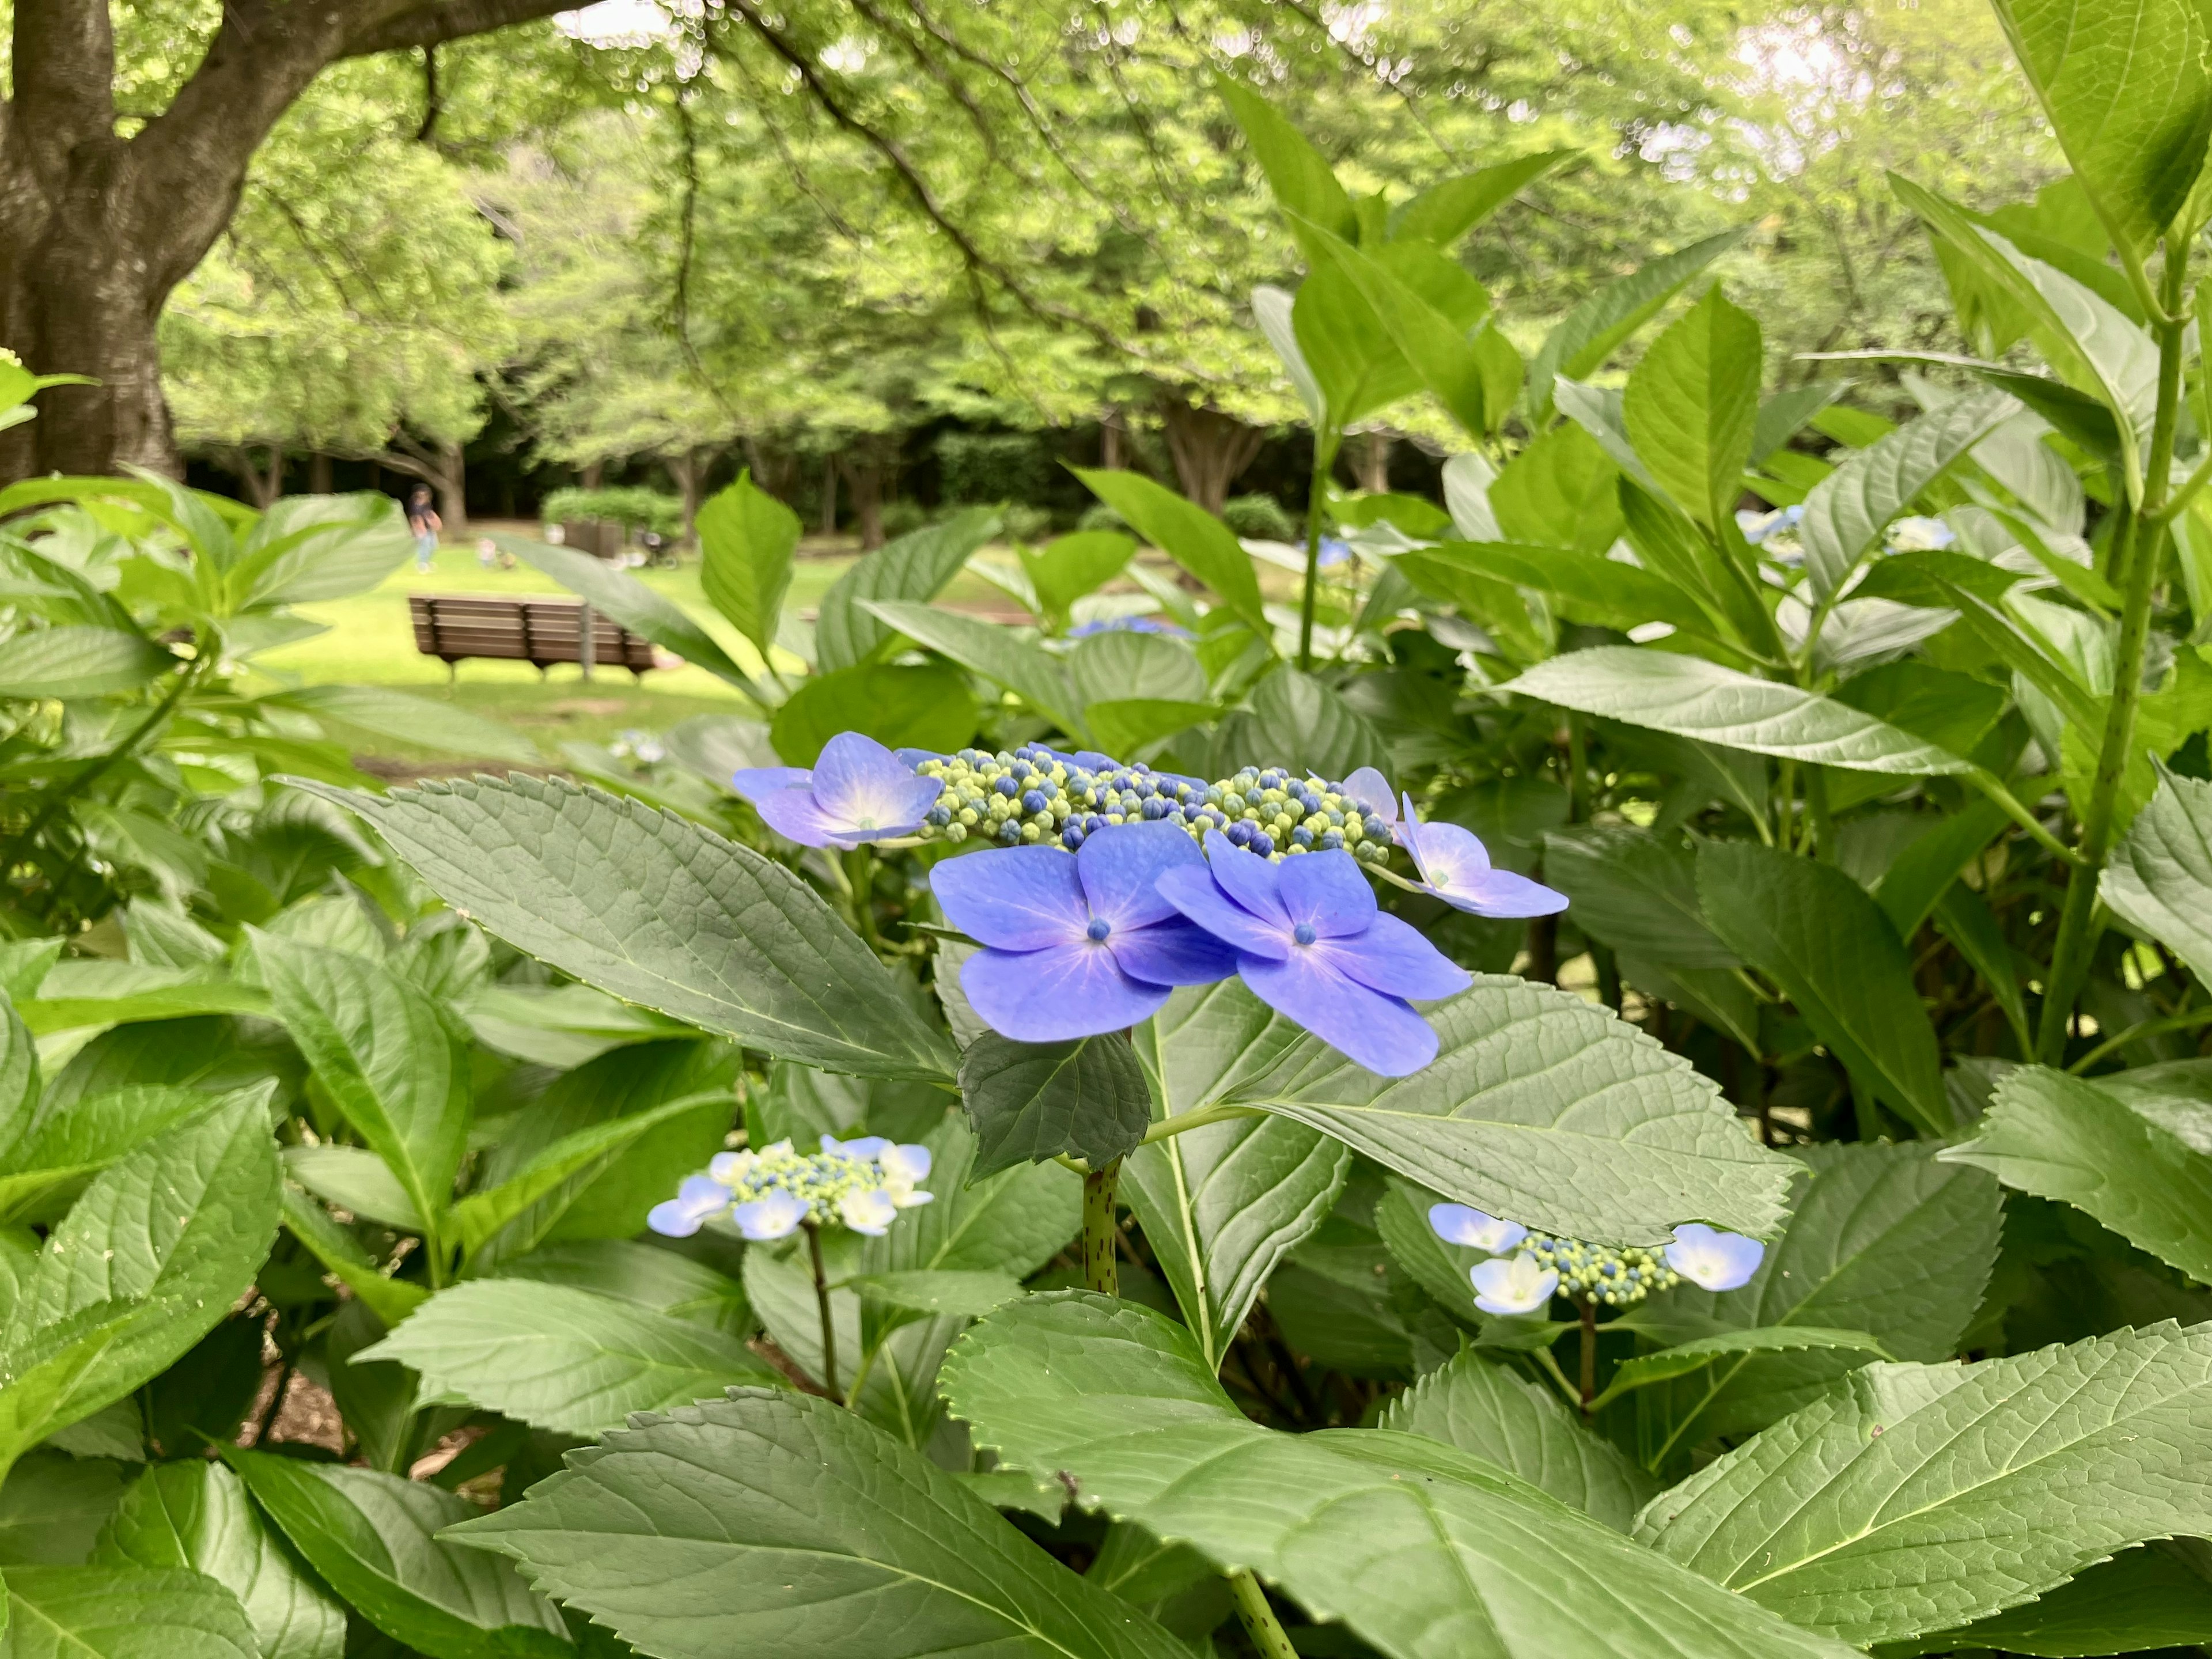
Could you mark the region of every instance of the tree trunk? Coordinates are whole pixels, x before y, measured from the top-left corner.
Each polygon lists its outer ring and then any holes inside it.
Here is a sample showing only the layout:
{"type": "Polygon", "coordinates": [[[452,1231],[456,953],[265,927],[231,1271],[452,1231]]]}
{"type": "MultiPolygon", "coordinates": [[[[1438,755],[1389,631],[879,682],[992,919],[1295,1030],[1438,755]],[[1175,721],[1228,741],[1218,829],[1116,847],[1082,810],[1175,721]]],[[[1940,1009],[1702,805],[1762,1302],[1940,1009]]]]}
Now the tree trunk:
{"type": "Polygon", "coordinates": [[[837,527],[837,502],[838,471],[835,456],[824,456],[821,509],[820,532],[824,538],[834,537],[837,527]]]}
{"type": "Polygon", "coordinates": [[[837,465],[848,487],[863,551],[870,551],[883,545],[885,539],[882,522],[884,468],[881,463],[871,457],[855,460],[841,456],[837,465]]]}
{"type": "Polygon", "coordinates": [[[1368,433],[1358,469],[1359,488],[1375,493],[1387,493],[1389,489],[1389,469],[1392,440],[1387,433],[1378,429],[1368,433]]]}
{"type": "Polygon", "coordinates": [[[682,505],[682,543],[688,546],[696,541],[696,520],[703,498],[703,483],[715,456],[714,449],[702,447],[682,450],[665,463],[679,491],[682,505]]]}
{"type": "Polygon", "coordinates": [[[1231,486],[1256,456],[1265,434],[1214,408],[1169,400],[1161,405],[1170,452],[1185,495],[1210,513],[1218,514],[1225,503],[1231,486]]]}
{"type": "Polygon", "coordinates": [[[1124,466],[1123,450],[1125,433],[1123,412],[1118,406],[1108,410],[1100,420],[1100,467],[1104,470],[1120,470],[1124,466]]]}
{"type": "Polygon", "coordinates": [[[437,495],[437,508],[446,536],[457,538],[467,534],[468,525],[465,500],[465,462],[460,444],[445,443],[432,448],[401,434],[395,434],[396,448],[371,458],[374,463],[428,483],[437,495]]]}
{"type": "Polygon", "coordinates": [[[599,490],[602,486],[604,463],[599,460],[594,460],[580,468],[580,487],[586,490],[599,490]]]}
{"type": "Polygon", "coordinates": [[[310,455],[308,467],[308,489],[310,494],[326,495],[333,492],[331,459],[328,454],[318,452],[310,455]]]}

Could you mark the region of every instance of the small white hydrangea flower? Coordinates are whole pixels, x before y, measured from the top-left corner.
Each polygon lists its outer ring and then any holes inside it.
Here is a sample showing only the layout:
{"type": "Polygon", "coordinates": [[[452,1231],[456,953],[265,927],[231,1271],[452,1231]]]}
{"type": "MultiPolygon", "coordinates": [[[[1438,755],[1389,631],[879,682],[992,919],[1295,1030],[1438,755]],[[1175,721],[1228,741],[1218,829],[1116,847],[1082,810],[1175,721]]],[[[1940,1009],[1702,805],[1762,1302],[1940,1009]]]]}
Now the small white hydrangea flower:
{"type": "Polygon", "coordinates": [[[1492,1315],[1522,1315],[1542,1310],[1549,1302],[1559,1284],[1559,1273],[1540,1264],[1533,1255],[1521,1254],[1510,1258],[1495,1257],[1473,1267],[1469,1274],[1476,1292],[1476,1307],[1492,1315]]]}
{"type": "Polygon", "coordinates": [[[682,1237],[695,1235],[707,1220],[732,1203],[732,1193],[717,1179],[696,1175],[683,1181],[677,1196],[653,1206],[647,1218],[648,1227],[665,1236],[682,1237]]]}
{"type": "Polygon", "coordinates": [[[1499,1255],[1513,1249],[1527,1236],[1528,1228],[1519,1224],[1492,1216],[1468,1206],[1454,1203],[1437,1203],[1427,1212],[1431,1229],[1446,1242],[1499,1255]]]}
{"type": "Polygon", "coordinates": [[[881,1188],[848,1193],[838,1200],[839,1212],[847,1228],[873,1237],[884,1235],[896,1214],[896,1206],[890,1193],[881,1188]]]}
{"type": "Polygon", "coordinates": [[[817,1153],[799,1153],[787,1138],[761,1149],[720,1153],[711,1161],[708,1174],[686,1178],[677,1197],[654,1207],[647,1218],[652,1230],[671,1237],[690,1237],[708,1221],[723,1216],[748,1240],[768,1242],[787,1237],[800,1227],[841,1225],[872,1236],[881,1236],[899,1211],[930,1202],[933,1195],[916,1187],[932,1169],[931,1155],[924,1146],[897,1146],[884,1136],[860,1136],[847,1141],[824,1133],[817,1153]]]}
{"type": "Polygon", "coordinates": [[[787,1237],[809,1218],[811,1207],[805,1200],[787,1191],[775,1190],[760,1198],[736,1205],[732,1214],[744,1238],[753,1242],[768,1242],[787,1237]]]}
{"type": "Polygon", "coordinates": [[[1703,1224],[1691,1223],[1678,1226],[1664,1253],[1667,1264],[1684,1278],[1710,1291],[1724,1291],[1741,1287],[1753,1277],[1763,1260],[1765,1245],[1750,1237],[1717,1231],[1703,1224]]]}

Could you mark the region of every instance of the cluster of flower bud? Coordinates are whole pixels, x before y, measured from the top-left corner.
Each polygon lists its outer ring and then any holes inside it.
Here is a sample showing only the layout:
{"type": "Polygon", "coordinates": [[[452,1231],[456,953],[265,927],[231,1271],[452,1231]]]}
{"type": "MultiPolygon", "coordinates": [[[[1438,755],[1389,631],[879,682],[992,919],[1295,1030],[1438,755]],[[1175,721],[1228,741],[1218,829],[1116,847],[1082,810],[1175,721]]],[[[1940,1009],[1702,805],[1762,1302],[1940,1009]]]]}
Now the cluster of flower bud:
{"type": "Polygon", "coordinates": [[[763,1241],[785,1237],[802,1225],[842,1225],[872,1237],[884,1235],[898,1211],[931,1202],[933,1195],[916,1187],[929,1174],[933,1159],[927,1148],[870,1135],[844,1142],[825,1133],[817,1153],[799,1154],[787,1139],[763,1149],[721,1153],[713,1159],[706,1174],[686,1178],[677,1197],[653,1207],[647,1224],[654,1231],[671,1237],[689,1237],[707,1222],[726,1214],[747,1240],[763,1241]]]}
{"type": "Polygon", "coordinates": [[[1682,1279],[1660,1253],[1634,1246],[1617,1249],[1532,1232],[1521,1243],[1522,1251],[1533,1256],[1542,1269],[1558,1273],[1557,1293],[1573,1298],[1587,1298],[1606,1307],[1625,1308],[1640,1302],[1650,1292],[1672,1289],[1682,1279]]]}
{"type": "Polygon", "coordinates": [[[1040,744],[994,753],[971,749],[918,763],[916,771],[939,782],[940,793],[917,836],[958,842],[975,836],[1006,846],[1055,842],[1073,851],[1104,826],[1164,820],[1180,824],[1196,841],[1210,829],[1273,860],[1310,850],[1346,849],[1364,862],[1383,862],[1391,848],[1390,803],[1355,799],[1344,787],[1276,769],[1248,768],[1228,779],[1212,783],[1086,753],[1067,755],[1040,744]]]}

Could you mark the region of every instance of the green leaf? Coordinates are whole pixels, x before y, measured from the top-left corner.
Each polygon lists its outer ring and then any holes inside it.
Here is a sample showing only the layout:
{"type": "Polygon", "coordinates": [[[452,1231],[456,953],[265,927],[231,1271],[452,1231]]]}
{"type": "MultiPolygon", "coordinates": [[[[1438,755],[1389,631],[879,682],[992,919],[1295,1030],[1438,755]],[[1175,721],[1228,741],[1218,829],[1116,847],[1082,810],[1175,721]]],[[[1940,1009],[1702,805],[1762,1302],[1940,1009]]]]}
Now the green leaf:
{"type": "Polygon", "coordinates": [[[414,696],[388,686],[324,684],[301,687],[259,699],[260,703],[295,709],[406,744],[482,759],[508,761],[524,766],[542,765],[544,758],[535,745],[508,726],[443,700],[414,696]]]}
{"type": "Polygon", "coordinates": [[[1448,572],[1456,569],[1542,591],[1552,598],[1554,610],[1567,622],[1625,631],[1658,621],[1694,635],[1711,636],[1713,626],[1704,609],[1665,576],[1589,551],[1499,544],[1451,543],[1398,556],[1392,563],[1423,589],[1454,599],[1448,572]]]}
{"type": "MultiPolygon", "coordinates": [[[[141,1085],[64,1102],[45,1114],[22,1142],[0,1161],[0,1221],[54,1219],[88,1178],[154,1136],[204,1113],[210,1105],[210,1094],[199,1089],[141,1085]]],[[[249,1091],[264,1108],[271,1091],[265,1084],[249,1091]]]]}
{"type": "Polygon", "coordinates": [[[1329,233],[1351,241],[1358,235],[1352,202],[1327,162],[1304,136],[1260,94],[1225,76],[1216,76],[1214,87],[1243,132],[1254,159],[1259,163],[1276,201],[1295,224],[1298,219],[1311,220],[1329,233]]]}
{"type": "Polygon", "coordinates": [[[660,1410],[720,1394],[732,1384],[774,1382],[775,1374],[736,1337],[574,1286],[504,1279],[470,1280],[436,1295],[360,1358],[401,1362],[420,1374],[426,1392],[457,1394],[477,1407],[553,1431],[595,1437],[622,1426],[632,1413],[660,1410]]]}
{"type": "Polygon", "coordinates": [[[1719,257],[1741,244],[1748,228],[1740,228],[1718,234],[1662,257],[1590,293],[1548,331],[1529,369],[1531,417],[1540,428],[1553,418],[1554,382],[1560,374],[1579,382],[1600,368],[1628,339],[1719,257]]]}
{"type": "Polygon", "coordinates": [[[356,1216],[406,1232],[425,1234],[431,1224],[403,1182],[380,1154],[365,1148],[344,1145],[289,1146],[282,1152],[286,1176],[325,1201],[356,1216]]]}
{"type": "Polygon", "coordinates": [[[1420,390],[1420,376],[1400,352],[1364,297],[1339,263],[1325,259],[1314,264],[1297,291],[1291,309],[1292,339],[1315,381],[1315,394],[1322,404],[1319,417],[1339,429],[1420,390]]]}
{"type": "Polygon", "coordinates": [[[1970,1365],[1876,1364],[1656,1499],[1642,1516],[1638,1536],[1660,1552],[1803,1626],[1860,1646],[1951,1628],[2027,1601],[2119,1549],[2156,1537],[2203,1531],[2209,1518],[2193,1474],[2204,1456],[2203,1421],[2212,1400],[2212,1328],[2183,1332],[2169,1323],[1970,1365]]]}
{"type": "Polygon", "coordinates": [[[641,1650],[669,1659],[722,1659],[729,1654],[793,1650],[816,1659],[916,1659],[990,1652],[1017,1659],[1188,1659],[1188,1651],[1129,1607],[1060,1566],[946,1471],[830,1403],[815,1399],[745,1389],[727,1400],[669,1412],[579,1453],[520,1503],[454,1530],[455,1540],[514,1558],[536,1584],[641,1650]]]}
{"type": "Polygon", "coordinates": [[[1742,958],[1714,934],[1698,902],[1694,854],[1686,846],[1626,823],[1577,828],[1545,836],[1544,879],[1568,896],[1577,922],[1610,946],[1667,967],[1725,970],[1741,966],[1742,958]]]}
{"type": "Polygon", "coordinates": [[[374,588],[403,563],[413,547],[399,504],[380,490],[346,495],[285,497],[270,505],[244,539],[240,560],[229,578],[233,594],[243,593],[240,609],[305,604],[352,597],[374,588]]]}
{"type": "Polygon", "coordinates": [[[2063,1659],[2172,1647],[2197,1647],[2212,1639],[2212,1586],[2203,1540],[2161,1540],[2126,1551],[2027,1603],[1963,1627],[1881,1649],[1881,1659],[1910,1659],[1910,1656],[1997,1649],[2005,1652],[2063,1659]]]}
{"type": "Polygon", "coordinates": [[[1146,540],[1158,547],[1209,588],[1263,641],[1273,639],[1273,628],[1265,617],[1257,578],[1249,556],[1229,526],[1201,507],[1149,479],[1127,471],[1076,469],[1076,477],[1146,540]]]}
{"type": "Polygon", "coordinates": [[[410,981],[362,957],[248,928],[255,956],[276,1012],[335,1105],[381,1158],[433,1237],[439,1234],[467,1139],[471,1089],[466,1059],[429,997],[410,981]]]}
{"type": "Polygon", "coordinates": [[[1151,1125],[1151,1102],[1142,1071],[1127,1038],[1119,1033],[1064,1042],[1028,1045],[988,1032],[970,1044],[961,1059],[959,1081],[963,1101],[977,1133],[979,1150],[974,1172],[984,1176],[1024,1163],[1041,1163],[1066,1153],[1100,1169],[1136,1147],[1151,1125]]]}
{"type": "Polygon", "coordinates": [[[860,1275],[842,1283],[866,1300],[908,1311],[963,1318],[979,1317],[1025,1293],[1020,1281],[1006,1272],[992,1270],[954,1272],[920,1270],[860,1275]]]}
{"type": "Polygon", "coordinates": [[[952,665],[934,663],[908,666],[871,663],[808,678],[775,714],[770,726],[779,757],[789,764],[811,767],[829,739],[847,731],[859,732],[890,748],[919,748],[945,754],[964,745],[976,731],[976,702],[964,674],[952,665]]]}
{"type": "Polygon", "coordinates": [[[1421,243],[1396,243],[1378,256],[1308,226],[1298,226],[1301,240],[1317,264],[1326,260],[1344,276],[1373,314],[1390,343],[1425,386],[1470,434],[1481,438],[1501,426],[1521,383],[1521,363],[1502,336],[1477,319],[1465,319],[1433,302],[1421,283],[1406,279],[1424,254],[1437,258],[1421,243]]]}
{"type": "Polygon", "coordinates": [[[1139,1525],[1161,1541],[1189,1543],[1223,1567],[1246,1566],[1281,1588],[1319,1622],[1340,1621],[1388,1659],[1426,1659],[1478,1652],[1508,1659],[1723,1659],[1723,1656],[1840,1656],[1839,1650],[1637,1549],[1614,1531],[1478,1457],[1415,1435],[1370,1430],[1277,1434],[1246,1419],[1223,1391],[1186,1333],[1152,1311],[1079,1291],[1029,1297],[991,1315],[957,1344],[944,1369],[947,1402],[1003,1463],[1063,1478],[1079,1504],[1139,1525]]]}
{"type": "MultiPolygon", "coordinates": [[[[1652,1244],[1668,1240],[1675,1224],[1697,1218],[1747,1235],[1770,1236],[1779,1228],[1789,1164],[1753,1144],[1714,1085],[1682,1060],[1605,1012],[1555,988],[1498,975],[1477,975],[1472,990],[1425,1011],[1441,1041],[1437,1059],[1413,1077],[1386,1080],[1356,1066],[1309,1036],[1266,1059],[1241,1060],[1214,1095],[1225,1103],[1256,1105],[1318,1129],[1444,1196],[1558,1235],[1599,1242],[1652,1244]]],[[[1249,996],[1237,985],[1223,994],[1249,996]]]]}
{"type": "Polygon", "coordinates": [[[634,576],[588,553],[510,535],[495,534],[491,540],[577,595],[617,624],[672,652],[732,684],[764,706],[769,700],[714,639],[690,615],[634,576]]]}
{"type": "Polygon", "coordinates": [[[363,815],[436,893],[490,932],[592,986],[769,1054],[866,1075],[949,1079],[957,1062],[946,1038],[924,1023],[882,963],[805,884],[783,867],[684,819],[556,779],[437,783],[377,799],[302,785],[363,815]]]}
{"type": "Polygon", "coordinates": [[[2212,133],[2212,73],[2207,70],[2207,29],[2202,11],[2185,0],[2001,0],[1996,9],[2021,67],[2042,103],[2069,163],[2115,244],[2137,263],[2180,211],[2204,166],[2212,133]]]}
{"type": "Polygon", "coordinates": [[[1886,526],[1978,443],[2020,409],[2015,400],[2000,391],[1971,393],[1929,412],[1864,448],[1854,451],[1807,496],[1799,532],[1813,592],[1824,599],[1838,595],[1863,560],[1877,548],[1886,526]]]}
{"type": "MultiPolygon", "coordinates": [[[[1285,1254],[1310,1237],[1332,1211],[1352,1167],[1351,1149],[1315,1129],[1279,1116],[1257,1115],[1188,1130],[1135,1150],[1124,1164],[1120,1190],[1134,1213],[1205,1359],[1217,1369],[1261,1289],[1285,1254]]],[[[1215,1103],[1225,1085],[1246,1068],[1261,1065],[1303,1040],[1299,1028],[1226,981],[1180,990],[1137,1034],[1140,1055],[1156,1078],[1170,1117],[1215,1103]]]]}
{"type": "Polygon", "coordinates": [[[886,626],[1016,694],[1037,713],[1058,723],[1066,732],[1079,738],[1085,733],[1079,702],[1061,662],[1026,637],[1007,628],[927,605],[864,600],[862,608],[886,626]]]}
{"type": "Polygon", "coordinates": [[[1018,546],[1017,551],[1044,617],[1056,627],[1065,627],[1075,602],[1097,590],[1125,568],[1136,547],[1133,538],[1116,531],[1090,531],[1063,535],[1035,551],[1018,546]]]}
{"type": "Polygon", "coordinates": [[[1763,356],[1758,323],[1729,303],[1717,286],[1656,340],[1626,384],[1622,409],[1627,433],[1643,462],[1674,503],[1711,532],[1729,523],[1751,446],[1758,410],[1763,356]]]}
{"type": "Polygon", "coordinates": [[[287,1184],[280,1198],[284,1224],[326,1270],[342,1282],[386,1324],[394,1324],[406,1316],[428,1293],[419,1283],[387,1277],[365,1249],[315,1200],[287,1184]]]}
{"type": "Polygon", "coordinates": [[[154,1138],[96,1177],[19,1279],[0,1330],[0,1462],[124,1395],[189,1351],[251,1285],[275,1233],[280,1185],[262,1097],[234,1096],[199,1119],[154,1138]]]}
{"type": "Polygon", "coordinates": [[[1658,1483],[1634,1466],[1614,1445],[1585,1428],[1551,1387],[1526,1380],[1478,1351],[1468,1350],[1423,1378],[1386,1407],[1376,1425],[1440,1441],[1509,1472],[1618,1532],[1627,1533],[1642,1505],[1658,1491],[1658,1483]]]}
{"type": "Polygon", "coordinates": [[[1083,714],[1097,743],[1107,753],[1131,757],[1147,745],[1194,726],[1204,725],[1216,719],[1221,712],[1212,703],[1153,699],[1113,699],[1089,703],[1083,714]]]}
{"type": "Polygon", "coordinates": [[[1911,957],[1880,907],[1859,884],[1836,867],[1747,842],[1705,842],[1697,854],[1697,885],[1704,914],[1720,940],[1777,982],[1822,1041],[1850,1070],[1925,1133],[1941,1136],[1951,1127],[1952,1112],[1943,1085],[1936,1036],[1913,981],[1911,957]]]}
{"type": "Polygon", "coordinates": [[[824,674],[857,665],[878,656],[891,639],[891,629],[870,602],[907,601],[926,605],[961,571],[971,556],[998,532],[1000,521],[994,508],[973,507],[887,543],[847,569],[823,598],[815,629],[817,669],[824,674]]]}
{"type": "Polygon", "coordinates": [[[46,1448],[31,1452],[15,1462],[0,1488],[0,1563],[11,1570],[19,1565],[76,1565],[87,1561],[96,1538],[121,1499],[131,1472],[129,1464],[107,1457],[83,1457],[46,1448]]]}
{"type": "Polygon", "coordinates": [[[1251,710],[1257,722],[1258,759],[1331,781],[1340,781],[1363,766],[1382,769],[1389,765],[1389,756],[1373,726],[1337,692],[1313,677],[1285,665],[1266,676],[1250,695],[1251,710]]]}
{"type": "Polygon", "coordinates": [[[0,699],[83,698],[132,690],[178,666],[178,659],[164,647],[134,632],[97,627],[71,625],[22,632],[0,642],[0,699]]]}
{"type": "Polygon", "coordinates": [[[800,535],[799,520],[786,505],[752,484],[749,469],[742,469],[735,482],[705,501],[696,513],[696,526],[702,552],[701,585],[708,600],[767,660],[781,622],[784,599],[791,578],[793,556],[800,535]]]}
{"type": "Polygon", "coordinates": [[[1974,1139],[1940,1153],[1942,1159],[1988,1170],[2008,1187],[2070,1204],[2198,1282],[2212,1282],[2212,1239],[2203,1224],[2212,1194],[2212,1164],[2198,1107],[2193,1102],[2132,1090],[2118,1097],[2089,1081],[2041,1066],[2021,1066],[2004,1075],[1974,1139]]]}
{"type": "Polygon", "coordinates": [[[1203,702],[1207,696],[1207,678],[1196,653],[1187,644],[1170,637],[1132,632],[1109,632],[1082,640],[1068,658],[1068,668],[1078,697],[1085,703],[1129,696],[1133,691],[1145,697],[1182,702],[1203,702]]]}
{"type": "Polygon", "coordinates": [[[1890,1358],[1879,1341],[1866,1333],[1802,1325],[1725,1330],[1626,1360],[1619,1366],[1607,1387],[1590,1404],[1594,1412],[1624,1394],[1696,1372],[1734,1355],[1805,1350],[1838,1350],[1885,1358],[1890,1358]]]}
{"type": "Polygon", "coordinates": [[[581,1239],[549,1245],[501,1263],[496,1272],[500,1278],[578,1288],[740,1336],[755,1328],[738,1280],[672,1249],[626,1238],[581,1239]]]}
{"type": "Polygon", "coordinates": [[[2149,805],[2138,814],[2112,853],[2100,881],[2100,896],[2106,906],[2132,928],[2171,947],[2187,963],[2201,981],[2212,982],[2212,783],[2168,774],[2162,777],[2149,805]]]}
{"type": "Polygon", "coordinates": [[[222,1453],[256,1501],[317,1572],[362,1618],[391,1638],[433,1659],[570,1659],[574,1650],[558,1611],[529,1589],[509,1565],[442,1540],[439,1532],[478,1512],[465,1500],[433,1486],[378,1471],[228,1448],[222,1453]]]}
{"type": "Polygon", "coordinates": [[[6,1584],[9,1609],[0,1650],[9,1659],[276,1659],[258,1652],[255,1632],[235,1595],[222,1584],[192,1571],[160,1571],[106,1565],[9,1567],[6,1584]]]}
{"type": "Polygon", "coordinates": [[[213,1579],[235,1595],[253,1629],[261,1659],[341,1659],[345,1647],[345,1610],[315,1580],[299,1568],[252,1504],[238,1476],[222,1463],[196,1460],[152,1466],[132,1486],[102,1531],[93,1559],[100,1565],[193,1571],[213,1579]]]}
{"type": "MultiPolygon", "coordinates": [[[[1452,177],[1426,189],[1392,210],[1388,226],[1390,239],[1422,240],[1446,251],[1536,179],[1580,156],[1574,149],[1534,153],[1452,177]]],[[[1324,222],[1321,216],[1307,213],[1306,216],[1324,222]]]]}
{"type": "Polygon", "coordinates": [[[1508,688],[1532,699],[1732,748],[1830,766],[1905,776],[1962,775],[1973,769],[1971,763],[1838,702],[1774,681],[1764,680],[1696,658],[1631,647],[1607,646],[1566,653],[1527,670],[1508,688]]]}
{"type": "Polygon", "coordinates": [[[1005,1271],[1024,1279],[1060,1252],[1079,1232],[1082,1176],[1056,1163],[1019,1166],[988,1175],[973,1176],[978,1141],[961,1114],[950,1112],[922,1141],[932,1151],[931,1203],[903,1212],[884,1238],[869,1242],[864,1256],[868,1273],[1005,1271]]]}

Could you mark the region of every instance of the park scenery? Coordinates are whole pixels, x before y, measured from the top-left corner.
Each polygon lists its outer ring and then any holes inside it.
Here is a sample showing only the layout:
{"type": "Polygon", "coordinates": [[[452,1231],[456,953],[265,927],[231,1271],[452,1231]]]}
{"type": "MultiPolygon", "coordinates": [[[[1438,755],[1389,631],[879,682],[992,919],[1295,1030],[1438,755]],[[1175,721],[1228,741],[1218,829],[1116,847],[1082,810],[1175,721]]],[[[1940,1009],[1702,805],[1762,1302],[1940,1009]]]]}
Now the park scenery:
{"type": "Polygon", "coordinates": [[[0,1659],[1817,1659],[2212,1654],[2212,18],[2202,0],[0,0],[0,1659]]]}

